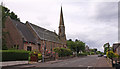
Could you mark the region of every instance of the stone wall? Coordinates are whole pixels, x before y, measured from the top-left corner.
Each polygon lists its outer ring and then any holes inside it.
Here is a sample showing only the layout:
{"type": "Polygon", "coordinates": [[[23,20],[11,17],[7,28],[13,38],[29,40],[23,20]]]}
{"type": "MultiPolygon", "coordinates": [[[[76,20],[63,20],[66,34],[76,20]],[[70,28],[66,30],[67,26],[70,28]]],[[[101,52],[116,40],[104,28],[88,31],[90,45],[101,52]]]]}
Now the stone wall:
{"type": "Polygon", "coordinates": [[[35,44],[28,43],[24,43],[24,50],[28,51],[27,50],[27,46],[30,46],[31,47],[31,51],[39,51],[39,47],[38,49],[39,46],[35,44]]]}

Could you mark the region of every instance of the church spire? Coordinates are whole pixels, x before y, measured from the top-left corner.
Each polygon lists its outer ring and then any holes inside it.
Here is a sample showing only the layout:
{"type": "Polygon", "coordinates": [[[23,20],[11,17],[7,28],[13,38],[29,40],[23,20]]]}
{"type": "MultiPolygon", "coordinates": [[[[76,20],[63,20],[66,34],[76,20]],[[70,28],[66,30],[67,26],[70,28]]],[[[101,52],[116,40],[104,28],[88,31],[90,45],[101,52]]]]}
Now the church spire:
{"type": "Polygon", "coordinates": [[[60,17],[59,30],[59,37],[62,42],[66,45],[66,39],[65,28],[64,23],[63,12],[62,7],[61,5],[60,17]]]}
{"type": "Polygon", "coordinates": [[[62,9],[62,5],[61,7],[60,18],[60,25],[59,26],[63,25],[64,27],[64,21],[62,9]]]}

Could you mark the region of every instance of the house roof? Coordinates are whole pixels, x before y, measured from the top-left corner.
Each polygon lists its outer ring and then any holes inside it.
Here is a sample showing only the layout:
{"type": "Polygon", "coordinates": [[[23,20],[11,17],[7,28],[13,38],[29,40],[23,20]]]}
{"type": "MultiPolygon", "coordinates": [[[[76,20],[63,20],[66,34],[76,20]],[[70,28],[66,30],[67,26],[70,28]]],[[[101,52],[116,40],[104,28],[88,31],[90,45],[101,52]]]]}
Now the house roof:
{"type": "Polygon", "coordinates": [[[30,25],[37,34],[38,35],[40,39],[45,40],[51,41],[55,42],[60,43],[60,41],[57,34],[56,33],[43,28],[33,24],[29,23],[30,25]]]}
{"type": "Polygon", "coordinates": [[[25,41],[30,42],[36,43],[36,39],[32,33],[27,27],[24,23],[17,21],[16,21],[12,19],[11,19],[13,24],[14,24],[21,34],[23,38],[24,36],[24,39],[25,41]]]}

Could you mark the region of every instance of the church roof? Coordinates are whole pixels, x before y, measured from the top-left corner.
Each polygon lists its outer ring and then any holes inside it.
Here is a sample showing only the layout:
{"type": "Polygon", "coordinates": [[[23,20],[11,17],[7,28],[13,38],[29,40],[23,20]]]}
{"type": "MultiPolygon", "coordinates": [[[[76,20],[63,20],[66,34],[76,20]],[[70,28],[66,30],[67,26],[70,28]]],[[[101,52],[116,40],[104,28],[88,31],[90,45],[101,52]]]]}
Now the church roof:
{"type": "Polygon", "coordinates": [[[36,43],[36,39],[35,38],[31,31],[30,31],[24,23],[17,21],[16,21],[12,19],[11,20],[12,22],[16,27],[20,33],[24,38],[25,41],[30,42],[36,43]]]}
{"type": "Polygon", "coordinates": [[[33,24],[29,23],[30,25],[37,34],[38,35],[40,39],[44,40],[51,41],[55,42],[60,43],[60,41],[57,34],[56,33],[43,28],[33,24]]]}

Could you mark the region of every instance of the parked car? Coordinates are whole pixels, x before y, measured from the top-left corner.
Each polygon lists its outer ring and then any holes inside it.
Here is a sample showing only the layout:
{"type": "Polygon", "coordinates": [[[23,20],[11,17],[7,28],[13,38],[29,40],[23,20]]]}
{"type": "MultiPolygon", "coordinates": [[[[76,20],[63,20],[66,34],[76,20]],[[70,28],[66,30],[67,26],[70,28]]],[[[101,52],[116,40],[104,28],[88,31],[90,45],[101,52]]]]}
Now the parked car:
{"type": "Polygon", "coordinates": [[[105,58],[107,58],[107,55],[104,55],[105,58]]]}
{"type": "Polygon", "coordinates": [[[103,55],[102,54],[98,54],[98,57],[102,57],[103,55]]]}

